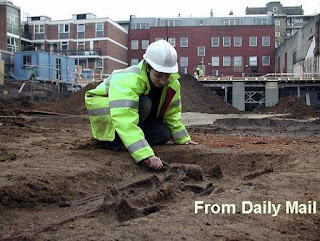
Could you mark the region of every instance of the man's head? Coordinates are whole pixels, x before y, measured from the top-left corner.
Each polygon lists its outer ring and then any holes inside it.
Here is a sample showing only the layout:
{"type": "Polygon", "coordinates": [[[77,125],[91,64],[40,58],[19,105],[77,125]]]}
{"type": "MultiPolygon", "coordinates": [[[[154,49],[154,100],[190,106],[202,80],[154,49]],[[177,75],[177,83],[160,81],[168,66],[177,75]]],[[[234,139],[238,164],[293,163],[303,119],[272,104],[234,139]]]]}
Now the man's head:
{"type": "Polygon", "coordinates": [[[151,67],[150,72],[150,77],[155,86],[160,87],[164,85],[168,79],[170,74],[178,72],[177,53],[173,46],[164,40],[159,40],[149,45],[143,57],[146,61],[151,67]]]}

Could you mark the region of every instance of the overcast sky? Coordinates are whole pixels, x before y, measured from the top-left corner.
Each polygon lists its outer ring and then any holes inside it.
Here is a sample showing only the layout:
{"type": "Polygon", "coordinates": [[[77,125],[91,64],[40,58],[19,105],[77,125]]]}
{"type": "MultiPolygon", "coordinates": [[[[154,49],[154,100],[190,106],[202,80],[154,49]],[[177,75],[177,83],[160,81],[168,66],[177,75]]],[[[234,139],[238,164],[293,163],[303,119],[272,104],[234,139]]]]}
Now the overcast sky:
{"type": "MultiPolygon", "coordinates": [[[[198,1],[194,0],[85,0],[11,0],[15,6],[20,7],[22,13],[26,13],[30,16],[48,16],[54,20],[71,19],[73,14],[86,13],[92,13],[98,17],[108,17],[114,20],[129,20],[129,15],[135,15],[138,17],[174,17],[179,15],[182,17],[210,17],[210,9],[213,9],[214,16],[227,16],[232,9],[234,15],[245,15],[245,7],[265,7],[266,3],[273,1],[263,0],[202,0],[198,1]]],[[[282,6],[298,6],[302,5],[305,15],[310,14],[320,13],[320,0],[281,0],[282,6]]]]}

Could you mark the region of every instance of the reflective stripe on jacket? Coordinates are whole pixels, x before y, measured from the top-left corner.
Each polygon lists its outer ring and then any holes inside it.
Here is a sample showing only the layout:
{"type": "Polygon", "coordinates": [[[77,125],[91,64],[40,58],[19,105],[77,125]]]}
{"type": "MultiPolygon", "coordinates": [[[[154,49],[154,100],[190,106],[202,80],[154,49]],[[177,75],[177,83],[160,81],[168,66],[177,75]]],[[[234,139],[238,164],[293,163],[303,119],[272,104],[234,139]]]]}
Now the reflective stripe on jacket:
{"type": "MultiPolygon", "coordinates": [[[[86,107],[87,107],[93,135],[94,139],[105,141],[113,141],[115,137],[115,130],[126,147],[136,162],[138,162],[155,154],[145,139],[143,131],[138,125],[139,119],[139,96],[148,94],[150,90],[150,84],[146,72],[146,63],[143,59],[138,65],[121,70],[114,71],[112,75],[94,89],[86,92],[85,97],[86,107]]],[[[178,144],[183,144],[191,139],[181,121],[181,107],[179,74],[175,73],[170,75],[168,83],[164,86],[157,113],[157,117],[163,120],[170,129],[173,141],[178,144]]]]}

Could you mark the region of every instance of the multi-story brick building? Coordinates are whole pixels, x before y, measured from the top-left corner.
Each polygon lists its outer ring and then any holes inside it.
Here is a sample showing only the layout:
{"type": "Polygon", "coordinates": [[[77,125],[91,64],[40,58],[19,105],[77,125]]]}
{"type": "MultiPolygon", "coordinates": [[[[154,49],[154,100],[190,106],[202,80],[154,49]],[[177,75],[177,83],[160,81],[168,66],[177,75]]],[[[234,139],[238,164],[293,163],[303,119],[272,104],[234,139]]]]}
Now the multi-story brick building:
{"type": "Polygon", "coordinates": [[[16,6],[11,2],[4,0],[0,0],[0,60],[3,60],[5,63],[5,72],[13,71],[12,69],[13,57],[13,53],[20,49],[20,40],[21,32],[20,28],[21,24],[20,15],[20,8],[16,6]]]}
{"type": "Polygon", "coordinates": [[[145,50],[150,43],[160,39],[166,39],[176,48],[178,55],[178,60],[180,68],[180,72],[184,73],[193,74],[195,67],[201,67],[206,75],[223,76],[237,76],[262,75],[273,72],[274,66],[274,27],[273,16],[263,15],[265,16],[243,17],[236,17],[232,16],[224,17],[192,18],[137,18],[132,15],[130,19],[128,60],[130,65],[135,64],[140,61],[145,50]]]}
{"type": "Polygon", "coordinates": [[[265,14],[270,14],[274,15],[275,31],[275,43],[277,47],[282,43],[289,37],[293,35],[299,29],[316,16],[314,15],[304,15],[304,11],[302,6],[296,6],[284,7],[280,2],[276,1],[267,3],[265,7],[247,7],[245,11],[246,15],[265,14]]]}
{"type": "Polygon", "coordinates": [[[95,15],[87,13],[88,14],[74,14],[72,19],[68,20],[51,20],[50,18],[43,16],[29,18],[26,26],[23,40],[28,44],[24,46],[26,50],[31,49],[44,50],[50,52],[63,54],[75,59],[77,65],[84,69],[94,69],[96,74],[110,74],[115,69],[124,68],[128,66],[127,59],[127,30],[115,22],[108,18],[96,18],[95,15]]]}

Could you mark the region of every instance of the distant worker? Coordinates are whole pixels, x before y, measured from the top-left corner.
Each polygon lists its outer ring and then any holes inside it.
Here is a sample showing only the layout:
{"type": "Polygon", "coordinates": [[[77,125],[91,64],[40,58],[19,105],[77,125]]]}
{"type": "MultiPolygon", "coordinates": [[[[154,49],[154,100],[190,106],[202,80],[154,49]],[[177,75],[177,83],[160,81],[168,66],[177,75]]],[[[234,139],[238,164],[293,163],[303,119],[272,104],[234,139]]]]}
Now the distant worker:
{"type": "Polygon", "coordinates": [[[159,40],[149,45],[140,63],[122,70],[115,70],[112,75],[94,89],[86,92],[85,99],[91,124],[93,136],[98,142],[106,142],[107,147],[117,147],[123,144],[130,153],[136,163],[142,163],[155,170],[160,170],[163,166],[161,159],[156,156],[150,145],[164,144],[172,139],[175,144],[199,144],[196,142],[192,141],[185,127],[181,121],[181,105],[180,88],[177,59],[177,53],[173,46],[164,40],[159,40]]]}
{"type": "Polygon", "coordinates": [[[195,69],[195,77],[198,78],[202,76],[203,76],[203,72],[201,68],[197,67],[195,69]]]}

